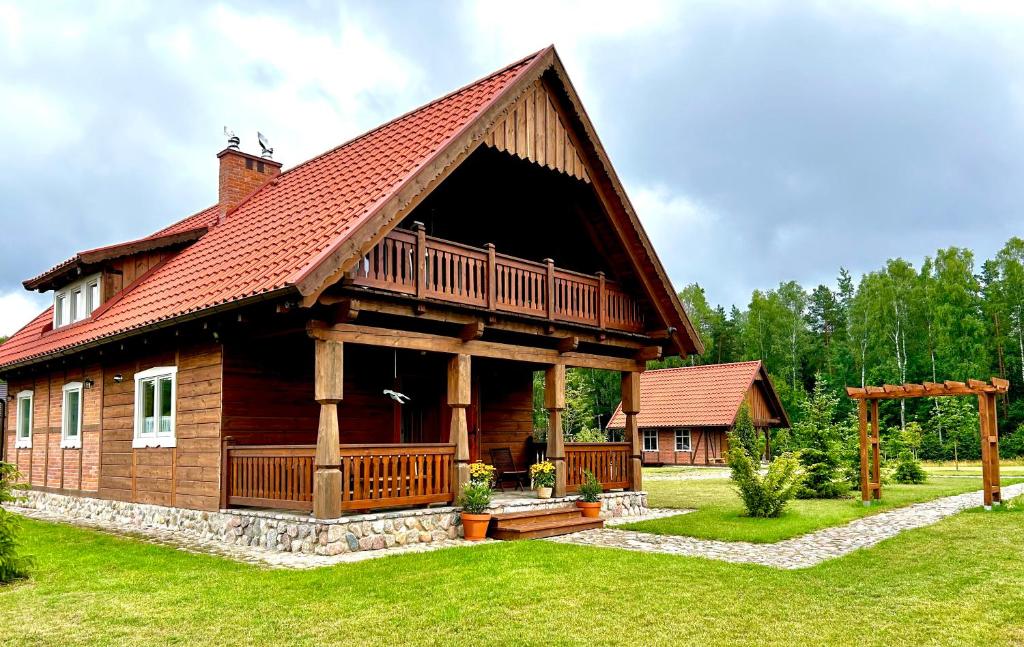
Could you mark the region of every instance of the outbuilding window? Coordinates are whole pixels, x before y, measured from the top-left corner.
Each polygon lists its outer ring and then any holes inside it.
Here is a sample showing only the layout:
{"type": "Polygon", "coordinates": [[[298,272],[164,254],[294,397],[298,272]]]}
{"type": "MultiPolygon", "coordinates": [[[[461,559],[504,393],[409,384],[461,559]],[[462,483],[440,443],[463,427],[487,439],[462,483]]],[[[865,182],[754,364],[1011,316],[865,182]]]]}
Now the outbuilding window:
{"type": "Polygon", "coordinates": [[[15,448],[32,448],[33,391],[28,390],[18,393],[17,398],[16,421],[16,429],[15,448]]]}
{"type": "Polygon", "coordinates": [[[651,452],[658,451],[658,435],[657,430],[643,430],[643,450],[651,452]]]}
{"type": "Polygon", "coordinates": [[[176,377],[177,367],[157,367],[135,374],[135,429],[133,447],[176,447],[175,427],[176,395],[176,377]]]}
{"type": "Polygon", "coordinates": [[[82,406],[82,382],[72,382],[63,386],[61,448],[81,448],[82,406]]]}
{"type": "Polygon", "coordinates": [[[675,432],[675,451],[680,452],[689,452],[691,449],[691,433],[689,429],[677,429],[675,432]]]}

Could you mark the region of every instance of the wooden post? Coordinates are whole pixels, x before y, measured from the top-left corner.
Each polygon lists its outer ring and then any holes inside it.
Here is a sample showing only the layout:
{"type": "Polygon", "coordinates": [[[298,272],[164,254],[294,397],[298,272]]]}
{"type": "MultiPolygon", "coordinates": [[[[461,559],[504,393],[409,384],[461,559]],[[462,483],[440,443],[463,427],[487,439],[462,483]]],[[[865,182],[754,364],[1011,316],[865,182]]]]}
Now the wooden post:
{"type": "Polygon", "coordinates": [[[336,518],[341,515],[342,479],[340,468],[340,445],[337,404],[343,398],[343,346],[341,342],[316,339],[315,344],[315,399],[320,405],[320,412],[316,451],[314,460],[315,472],[313,498],[313,510],[315,518],[324,519],[336,518]]]}
{"type": "Polygon", "coordinates": [[[493,312],[496,308],[496,256],[495,247],[493,243],[488,243],[484,246],[487,251],[487,309],[493,312]]]}
{"type": "Polygon", "coordinates": [[[872,447],[872,478],[874,479],[871,485],[872,496],[876,501],[881,499],[880,447],[880,433],[879,400],[871,400],[871,413],[872,435],[871,439],[872,447]]]}
{"type": "Polygon", "coordinates": [[[555,316],[554,260],[547,257],[544,261],[546,265],[546,312],[548,320],[553,320],[555,316]]]}
{"type": "Polygon", "coordinates": [[[996,403],[994,394],[978,393],[983,486],[984,506],[986,510],[991,510],[993,503],[1001,503],[1001,497],[999,477],[998,434],[996,414],[996,403]]]}
{"type": "Polygon", "coordinates": [[[640,372],[623,372],[621,383],[622,411],[625,416],[625,434],[632,446],[630,478],[632,491],[642,491],[642,446],[638,426],[637,415],[640,410],[640,372]]]}
{"type": "Polygon", "coordinates": [[[451,408],[451,423],[449,441],[455,445],[455,467],[452,488],[457,498],[461,494],[463,489],[470,481],[469,462],[469,448],[467,410],[471,403],[471,357],[465,354],[456,354],[449,360],[447,376],[448,390],[448,403],[451,408]]]}
{"type": "Polygon", "coordinates": [[[544,393],[545,403],[549,418],[549,426],[547,438],[547,454],[546,459],[554,464],[556,477],[553,493],[556,497],[566,496],[566,481],[564,439],[562,423],[562,413],[565,408],[565,386],[566,366],[561,364],[556,364],[548,367],[545,374],[545,389],[544,393]]]}
{"type": "Polygon", "coordinates": [[[860,486],[863,505],[867,506],[870,505],[869,473],[868,462],[868,405],[866,400],[858,400],[859,424],[860,456],[860,486]]]}
{"type": "Polygon", "coordinates": [[[416,259],[416,296],[417,300],[416,309],[417,313],[422,314],[425,310],[425,306],[422,301],[425,297],[427,261],[426,256],[427,251],[426,240],[425,227],[422,222],[417,221],[413,223],[413,230],[416,234],[416,245],[415,249],[416,259]]]}
{"type": "Polygon", "coordinates": [[[221,450],[221,492],[220,505],[221,509],[225,509],[229,506],[231,482],[230,465],[230,450],[234,440],[233,437],[228,436],[223,438],[221,450]]]}
{"type": "Polygon", "coordinates": [[[598,327],[603,330],[606,328],[606,277],[603,271],[597,272],[598,282],[598,327]]]}

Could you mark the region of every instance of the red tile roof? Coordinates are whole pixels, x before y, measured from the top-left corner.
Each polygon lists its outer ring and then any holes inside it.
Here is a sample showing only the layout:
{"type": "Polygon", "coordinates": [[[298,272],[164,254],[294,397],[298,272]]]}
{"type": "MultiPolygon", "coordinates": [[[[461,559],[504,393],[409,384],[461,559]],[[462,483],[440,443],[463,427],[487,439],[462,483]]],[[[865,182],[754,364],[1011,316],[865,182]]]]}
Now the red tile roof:
{"type": "MultiPolygon", "coordinates": [[[[638,415],[638,424],[640,428],[687,426],[731,426],[745,395],[761,368],[761,361],[746,362],[652,370],[642,373],[640,383],[640,411],[638,415]]],[[[608,423],[608,428],[624,428],[625,416],[621,413],[621,403],[608,423]]]]}
{"type": "Polygon", "coordinates": [[[48,308],[0,347],[0,369],[203,310],[295,289],[293,285],[330,251],[336,249],[372,211],[412,177],[423,164],[437,154],[520,77],[543,52],[539,52],[493,74],[396,119],[281,174],[254,194],[218,225],[216,206],[207,209],[154,234],[160,236],[208,226],[210,232],[126,289],[122,297],[90,319],[48,332],[52,308],[48,308]]]}

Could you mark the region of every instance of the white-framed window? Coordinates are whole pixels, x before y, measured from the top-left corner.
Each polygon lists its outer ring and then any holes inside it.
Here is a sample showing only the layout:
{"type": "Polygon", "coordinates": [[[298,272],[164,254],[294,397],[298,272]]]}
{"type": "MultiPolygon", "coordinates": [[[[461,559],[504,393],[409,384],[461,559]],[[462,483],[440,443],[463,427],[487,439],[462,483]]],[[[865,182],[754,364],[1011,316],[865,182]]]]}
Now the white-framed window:
{"type": "Polygon", "coordinates": [[[33,399],[33,392],[29,390],[18,392],[17,396],[15,448],[32,448],[33,399]]]}
{"type": "Polygon", "coordinates": [[[677,429],[675,432],[675,451],[680,452],[687,452],[691,451],[691,433],[689,429],[677,429]]]}
{"type": "Polygon", "coordinates": [[[157,367],[135,374],[135,417],[133,447],[176,447],[175,427],[176,399],[176,377],[177,367],[157,367]]]}
{"type": "Polygon", "coordinates": [[[101,304],[100,274],[96,274],[84,278],[66,286],[55,292],[54,299],[54,316],[53,323],[55,329],[84,319],[91,315],[101,304]]]}
{"type": "Polygon", "coordinates": [[[82,401],[83,395],[82,382],[72,382],[64,385],[63,389],[62,410],[61,448],[81,448],[82,415],[83,405],[82,401]]]}
{"type": "Polygon", "coordinates": [[[643,430],[643,450],[649,452],[658,451],[658,434],[657,430],[643,430]]]}

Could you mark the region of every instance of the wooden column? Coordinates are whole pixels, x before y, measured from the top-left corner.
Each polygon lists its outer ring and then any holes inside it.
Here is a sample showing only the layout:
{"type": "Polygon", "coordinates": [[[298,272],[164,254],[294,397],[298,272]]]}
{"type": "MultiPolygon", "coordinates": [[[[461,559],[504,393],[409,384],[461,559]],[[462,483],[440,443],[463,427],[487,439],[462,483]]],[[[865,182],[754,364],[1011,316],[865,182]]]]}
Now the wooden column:
{"type": "Polygon", "coordinates": [[[869,484],[873,500],[881,500],[880,446],[880,433],[879,400],[870,400],[871,414],[871,425],[872,429],[871,440],[871,450],[870,455],[872,472],[871,477],[873,480],[869,484]]]}
{"type": "Polygon", "coordinates": [[[315,341],[315,399],[320,405],[320,412],[316,451],[314,460],[315,468],[313,499],[313,511],[316,518],[325,519],[338,518],[341,514],[342,480],[340,468],[340,445],[337,404],[343,398],[343,343],[335,341],[319,340],[315,341]]]}
{"type": "Polygon", "coordinates": [[[449,360],[447,377],[448,387],[448,403],[451,408],[451,423],[449,441],[455,445],[455,469],[453,475],[452,488],[457,498],[461,493],[464,487],[470,481],[469,464],[469,448],[467,410],[471,403],[471,357],[465,354],[456,354],[449,360]]]}
{"type": "Polygon", "coordinates": [[[1001,503],[998,444],[997,407],[995,394],[979,393],[978,397],[979,407],[979,413],[984,503],[985,509],[991,509],[993,503],[1001,503]]]}
{"type": "Polygon", "coordinates": [[[640,372],[623,372],[621,382],[622,411],[625,416],[625,438],[631,442],[631,467],[630,472],[631,490],[636,491],[642,490],[642,446],[636,417],[640,410],[640,372]]]}
{"type": "Polygon", "coordinates": [[[597,272],[598,282],[598,295],[597,300],[598,322],[598,326],[601,330],[605,330],[606,326],[606,274],[602,271],[597,272]]]}
{"type": "Polygon", "coordinates": [[[496,310],[496,284],[497,280],[496,273],[496,258],[495,245],[492,243],[488,243],[484,246],[487,252],[487,309],[491,311],[496,310]]]}
{"type": "Polygon", "coordinates": [[[565,408],[565,379],[566,369],[565,365],[557,364],[548,367],[545,374],[545,388],[544,397],[549,419],[546,459],[554,464],[556,477],[552,495],[559,497],[566,495],[566,481],[564,439],[562,423],[562,413],[565,408]]]}
{"type": "Polygon", "coordinates": [[[860,464],[860,489],[862,497],[862,501],[864,505],[870,505],[869,475],[868,460],[868,405],[866,400],[858,400],[859,426],[860,464]]]}
{"type": "Polygon", "coordinates": [[[555,295],[554,268],[554,260],[550,258],[545,258],[544,262],[546,266],[546,276],[545,280],[546,288],[546,315],[548,320],[554,320],[556,312],[555,295]]]}

